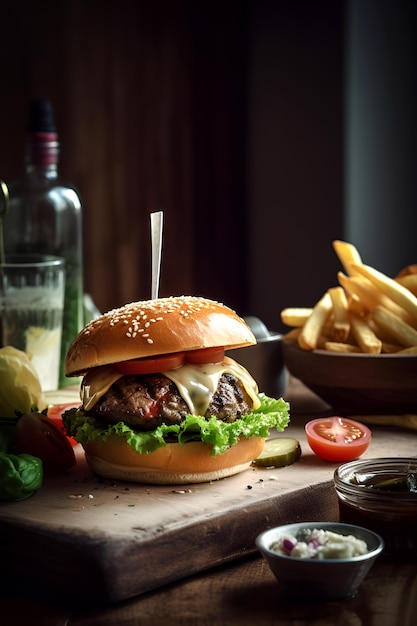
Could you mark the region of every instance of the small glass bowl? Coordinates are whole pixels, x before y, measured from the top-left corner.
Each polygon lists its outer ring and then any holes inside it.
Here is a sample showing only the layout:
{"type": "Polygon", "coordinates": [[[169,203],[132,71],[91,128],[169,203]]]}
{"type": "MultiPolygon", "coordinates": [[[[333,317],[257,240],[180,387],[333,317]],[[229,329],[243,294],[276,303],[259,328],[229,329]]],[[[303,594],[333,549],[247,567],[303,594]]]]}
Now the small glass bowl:
{"type": "Polygon", "coordinates": [[[417,493],[402,488],[407,476],[414,475],[417,482],[417,457],[397,458],[395,457],[353,461],[342,465],[334,472],[334,483],[339,502],[340,522],[359,525],[377,533],[384,539],[385,547],[382,556],[386,560],[405,561],[417,561],[417,493]]]}

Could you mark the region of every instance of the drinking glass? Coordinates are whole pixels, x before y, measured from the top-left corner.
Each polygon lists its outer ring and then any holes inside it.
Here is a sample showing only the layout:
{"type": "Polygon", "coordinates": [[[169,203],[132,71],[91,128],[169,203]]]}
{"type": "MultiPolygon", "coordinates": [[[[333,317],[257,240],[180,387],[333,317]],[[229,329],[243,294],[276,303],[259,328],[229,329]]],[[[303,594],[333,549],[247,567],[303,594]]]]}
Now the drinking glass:
{"type": "Polygon", "coordinates": [[[0,262],[0,346],[12,346],[25,352],[30,359],[38,375],[43,391],[56,390],[58,386],[64,300],[65,276],[65,263],[63,258],[48,255],[33,254],[6,255],[4,262],[0,262]]]}

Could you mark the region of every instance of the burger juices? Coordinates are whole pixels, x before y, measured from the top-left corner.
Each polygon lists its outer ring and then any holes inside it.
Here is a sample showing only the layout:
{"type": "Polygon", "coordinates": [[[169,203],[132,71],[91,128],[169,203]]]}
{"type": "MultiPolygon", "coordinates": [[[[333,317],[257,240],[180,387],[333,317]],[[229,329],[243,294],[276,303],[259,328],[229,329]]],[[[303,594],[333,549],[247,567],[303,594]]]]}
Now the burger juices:
{"type": "Polygon", "coordinates": [[[81,408],[68,410],[63,417],[67,433],[83,445],[88,463],[95,472],[102,476],[146,483],[173,484],[209,481],[243,471],[261,452],[270,429],[284,430],[289,421],[289,405],[282,399],[272,399],[259,392],[257,385],[246,369],[225,355],[225,350],[255,344],[256,340],[247,324],[231,309],[217,302],[198,297],[184,296],[136,302],[108,312],[87,325],[73,341],[66,356],[65,369],[67,376],[84,376],[81,386],[81,408]]]}

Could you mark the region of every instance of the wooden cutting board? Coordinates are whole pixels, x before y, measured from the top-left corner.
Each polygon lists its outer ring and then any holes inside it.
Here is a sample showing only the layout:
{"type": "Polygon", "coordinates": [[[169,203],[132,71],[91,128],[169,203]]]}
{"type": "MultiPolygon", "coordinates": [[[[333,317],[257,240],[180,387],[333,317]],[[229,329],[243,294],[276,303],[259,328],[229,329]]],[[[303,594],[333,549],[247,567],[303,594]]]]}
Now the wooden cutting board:
{"type": "MultiPolygon", "coordinates": [[[[47,478],[41,490],[25,501],[0,504],[0,533],[1,575],[10,584],[25,587],[31,592],[69,601],[85,602],[93,605],[124,600],[192,574],[255,552],[255,538],[260,532],[274,525],[296,521],[335,521],[338,517],[337,501],[332,482],[335,465],[321,461],[311,452],[305,439],[303,426],[306,418],[294,416],[285,434],[300,439],[303,455],[297,463],[282,469],[250,469],[240,474],[208,484],[173,486],[140,485],[97,478],[88,468],[81,446],[76,446],[77,466],[67,473],[47,478]]],[[[375,427],[373,441],[365,457],[415,455],[415,435],[402,431],[375,427]]]]}

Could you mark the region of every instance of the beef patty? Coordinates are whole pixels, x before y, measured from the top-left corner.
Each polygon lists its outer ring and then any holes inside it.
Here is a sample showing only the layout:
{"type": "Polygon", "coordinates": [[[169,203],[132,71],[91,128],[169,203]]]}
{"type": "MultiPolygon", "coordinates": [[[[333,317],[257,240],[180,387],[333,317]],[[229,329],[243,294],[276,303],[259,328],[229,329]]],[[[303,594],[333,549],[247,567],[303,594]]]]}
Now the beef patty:
{"type": "MultiPolygon", "coordinates": [[[[180,424],[189,411],[187,404],[181,396],[175,384],[168,378],[161,374],[151,374],[149,375],[128,375],[118,379],[88,413],[103,422],[110,423],[116,423],[122,421],[133,428],[145,430],[152,430],[161,424],[180,424]]],[[[234,376],[225,372],[221,377],[216,391],[212,397],[205,415],[208,420],[213,415],[224,422],[232,422],[246,413],[250,412],[253,404],[242,383],[234,376]]]]}

